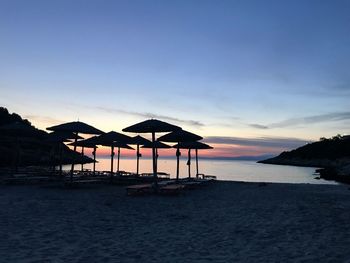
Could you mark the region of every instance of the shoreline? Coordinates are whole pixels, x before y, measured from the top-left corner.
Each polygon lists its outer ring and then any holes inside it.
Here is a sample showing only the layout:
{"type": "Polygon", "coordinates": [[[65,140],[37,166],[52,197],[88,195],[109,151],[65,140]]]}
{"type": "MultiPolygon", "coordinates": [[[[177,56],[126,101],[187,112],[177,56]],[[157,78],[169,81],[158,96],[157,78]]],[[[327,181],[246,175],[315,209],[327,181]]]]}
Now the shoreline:
{"type": "Polygon", "coordinates": [[[329,181],[334,181],[340,183],[350,184],[350,170],[349,159],[347,158],[332,161],[327,159],[323,160],[318,159],[316,160],[310,160],[296,159],[282,158],[277,156],[277,157],[272,158],[265,160],[258,161],[257,163],[275,165],[291,166],[302,167],[307,167],[314,168],[315,172],[319,174],[319,178],[329,181]]]}

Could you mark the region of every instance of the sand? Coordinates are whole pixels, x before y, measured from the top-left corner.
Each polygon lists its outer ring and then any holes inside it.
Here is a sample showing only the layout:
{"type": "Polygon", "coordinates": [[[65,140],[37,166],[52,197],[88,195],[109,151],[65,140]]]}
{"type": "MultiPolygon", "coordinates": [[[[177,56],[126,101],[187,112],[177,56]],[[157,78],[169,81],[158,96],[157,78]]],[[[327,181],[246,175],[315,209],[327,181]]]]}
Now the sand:
{"type": "Polygon", "coordinates": [[[124,188],[119,186],[96,185],[73,190],[41,186],[0,186],[0,236],[0,262],[316,262],[350,262],[350,193],[349,186],[341,185],[319,185],[272,184],[263,185],[256,183],[217,182],[207,187],[189,191],[178,197],[155,196],[133,197],[126,196],[124,188]]]}

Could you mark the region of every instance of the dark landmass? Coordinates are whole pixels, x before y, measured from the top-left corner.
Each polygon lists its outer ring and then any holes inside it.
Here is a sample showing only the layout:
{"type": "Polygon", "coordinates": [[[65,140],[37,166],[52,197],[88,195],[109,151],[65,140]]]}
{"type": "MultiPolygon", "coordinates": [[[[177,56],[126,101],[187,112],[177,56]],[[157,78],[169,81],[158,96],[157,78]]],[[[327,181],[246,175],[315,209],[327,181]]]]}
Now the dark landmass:
{"type": "Polygon", "coordinates": [[[311,167],[318,167],[324,169],[317,169],[323,179],[329,179],[344,182],[350,182],[350,137],[337,135],[329,139],[323,138],[316,142],[308,144],[294,150],[282,153],[278,156],[260,161],[259,163],[283,165],[289,165],[311,167]]]}
{"type": "Polygon", "coordinates": [[[5,131],[0,129],[0,151],[1,155],[0,162],[0,167],[11,167],[15,165],[16,162],[18,166],[45,165],[58,165],[60,160],[58,148],[61,146],[63,151],[62,158],[63,164],[70,164],[74,159],[76,163],[85,163],[92,162],[92,159],[86,156],[82,156],[78,153],[71,150],[65,145],[62,143],[51,143],[46,140],[48,133],[44,131],[35,128],[28,120],[24,119],[19,115],[15,113],[10,114],[6,108],[0,107],[0,127],[14,123],[20,123],[28,126],[28,137],[27,132],[22,130],[20,134],[15,131],[5,131]]]}

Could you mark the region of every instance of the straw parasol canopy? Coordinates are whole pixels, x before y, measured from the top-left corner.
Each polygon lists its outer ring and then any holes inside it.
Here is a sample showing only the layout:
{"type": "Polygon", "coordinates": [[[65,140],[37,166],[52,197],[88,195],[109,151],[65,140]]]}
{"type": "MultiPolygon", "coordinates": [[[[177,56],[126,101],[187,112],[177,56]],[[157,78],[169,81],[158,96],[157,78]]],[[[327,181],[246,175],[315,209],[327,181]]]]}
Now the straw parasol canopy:
{"type": "Polygon", "coordinates": [[[63,143],[66,142],[70,142],[71,139],[75,139],[76,136],[79,139],[83,139],[83,137],[79,136],[77,136],[73,133],[71,132],[59,131],[55,131],[48,134],[47,135],[45,139],[45,141],[53,145],[52,147],[54,152],[55,147],[58,147],[59,157],[59,175],[62,175],[62,163],[63,147],[63,143]]]}
{"type": "Polygon", "coordinates": [[[198,180],[198,173],[199,175],[198,166],[198,150],[201,149],[213,149],[213,147],[207,144],[201,142],[195,141],[193,142],[185,142],[174,145],[173,148],[188,149],[188,164],[189,168],[188,173],[189,171],[189,177],[191,177],[190,171],[191,159],[191,149],[195,149],[196,155],[196,177],[198,180]]]}
{"type": "MultiPolygon", "coordinates": [[[[77,121],[73,122],[70,122],[46,128],[48,129],[46,130],[55,131],[68,132],[72,132],[76,135],[75,139],[75,143],[77,142],[79,133],[96,135],[97,134],[103,134],[104,132],[94,127],[83,122],[77,121]]],[[[70,180],[71,184],[73,182],[73,178],[74,164],[75,164],[74,160],[73,160],[71,168],[70,176],[70,180]]],[[[74,151],[76,151],[76,145],[74,145],[74,151]]]]}
{"type": "Polygon", "coordinates": [[[131,142],[130,144],[139,145],[143,145],[149,143],[150,143],[152,142],[147,139],[139,135],[138,135],[134,137],[132,137],[131,142]]]}
{"type": "Polygon", "coordinates": [[[92,134],[103,134],[104,132],[94,127],[83,122],[77,121],[73,122],[64,123],[59,125],[49,127],[46,129],[52,131],[71,132],[75,133],[92,134]]]}
{"type": "Polygon", "coordinates": [[[118,163],[117,170],[119,173],[119,170],[120,148],[132,149],[134,149],[129,146],[126,144],[131,142],[132,138],[124,134],[113,131],[109,132],[101,135],[96,138],[97,145],[101,145],[111,147],[111,165],[110,178],[112,182],[113,176],[113,170],[114,152],[114,148],[118,146],[118,163]]]}
{"type": "Polygon", "coordinates": [[[143,133],[157,133],[168,132],[177,130],[181,130],[181,127],[176,126],[156,119],[151,119],[135,124],[123,129],[122,131],[126,132],[143,133]]]}
{"type": "MultiPolygon", "coordinates": [[[[179,144],[181,142],[190,142],[197,141],[203,139],[202,137],[193,133],[183,130],[177,130],[179,131],[175,131],[162,136],[157,140],[161,141],[170,142],[175,142],[179,144]]],[[[179,164],[180,150],[179,145],[178,145],[176,153],[177,161],[177,165],[176,178],[178,181],[179,177],[179,164]]]]}
{"type": "MultiPolygon", "coordinates": [[[[155,119],[151,119],[133,125],[123,129],[124,132],[143,133],[151,133],[152,135],[152,140],[153,144],[156,141],[155,136],[156,133],[169,132],[174,131],[181,130],[181,128],[177,126],[168,123],[155,119]]],[[[157,188],[157,177],[156,156],[156,149],[154,145],[153,145],[152,149],[153,171],[154,178],[155,184],[156,190],[157,188]]]]}
{"type": "MultiPolygon", "coordinates": [[[[69,145],[82,147],[82,150],[81,155],[84,156],[84,148],[92,148],[93,150],[92,155],[93,153],[93,174],[95,174],[96,158],[96,149],[98,148],[97,145],[97,136],[93,136],[93,137],[79,141],[68,144],[69,145]]],[[[82,162],[81,170],[83,171],[83,164],[82,162]]]]}
{"type": "Polygon", "coordinates": [[[155,147],[157,149],[167,149],[172,148],[171,146],[163,143],[159,141],[155,141],[154,143],[150,142],[146,144],[145,144],[140,148],[151,148],[155,147]]]}
{"type": "Polygon", "coordinates": [[[110,146],[111,148],[111,181],[113,177],[113,166],[114,152],[114,148],[116,147],[118,148],[117,155],[117,173],[119,173],[120,155],[121,157],[120,150],[122,148],[131,150],[135,150],[133,148],[126,144],[121,142],[113,142],[109,143],[103,143],[100,145],[106,146],[110,146]]]}
{"type": "Polygon", "coordinates": [[[17,172],[19,166],[21,161],[21,154],[20,139],[25,138],[30,139],[34,139],[37,143],[41,142],[36,139],[40,139],[46,135],[46,133],[35,128],[29,124],[26,124],[22,122],[11,122],[13,123],[5,124],[0,126],[0,134],[9,138],[13,137],[15,146],[15,151],[13,151],[13,158],[12,169],[15,169],[10,172],[17,172]]]}
{"type": "MultiPolygon", "coordinates": [[[[54,131],[56,132],[52,132],[48,134],[47,135],[45,141],[46,141],[50,143],[54,143],[69,142],[69,140],[74,139],[75,139],[76,135],[72,132],[68,132],[54,131]]],[[[79,136],[78,135],[78,139],[83,139],[83,137],[79,136]]]]}
{"type": "Polygon", "coordinates": [[[137,150],[136,154],[137,160],[137,165],[136,174],[138,177],[139,173],[139,158],[143,156],[140,153],[140,145],[144,145],[148,143],[152,143],[150,141],[141,136],[137,135],[138,136],[132,137],[132,142],[130,144],[138,145],[137,146],[137,150]]]}

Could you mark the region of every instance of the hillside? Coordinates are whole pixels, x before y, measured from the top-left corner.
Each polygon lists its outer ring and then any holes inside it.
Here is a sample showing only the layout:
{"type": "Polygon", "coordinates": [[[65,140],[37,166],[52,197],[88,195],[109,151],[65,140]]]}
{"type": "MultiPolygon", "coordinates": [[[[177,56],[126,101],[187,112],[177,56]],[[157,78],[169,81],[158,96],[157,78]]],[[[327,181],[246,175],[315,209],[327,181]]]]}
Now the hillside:
{"type": "MultiPolygon", "coordinates": [[[[0,150],[1,154],[0,163],[0,167],[10,167],[15,165],[16,162],[19,166],[38,165],[49,165],[58,164],[59,157],[57,152],[58,144],[54,145],[46,141],[47,134],[46,132],[35,128],[28,120],[24,119],[19,115],[15,113],[10,114],[6,108],[0,107],[0,150]],[[6,130],[2,130],[1,127],[17,123],[27,128],[19,132],[6,130]]],[[[91,158],[85,157],[81,158],[79,154],[75,153],[62,143],[63,149],[63,156],[62,161],[67,164],[72,162],[73,158],[79,161],[76,162],[91,162],[91,158]]]]}
{"type": "Polygon", "coordinates": [[[279,156],[260,161],[259,163],[283,165],[305,166],[310,167],[319,167],[324,169],[318,169],[315,171],[319,172],[321,178],[346,183],[350,183],[350,136],[341,136],[337,135],[330,139],[322,138],[317,142],[311,143],[294,150],[287,152],[282,152],[279,156]]]}
{"type": "Polygon", "coordinates": [[[287,152],[282,152],[279,156],[260,161],[259,163],[273,164],[288,165],[304,166],[317,167],[336,167],[340,165],[344,165],[350,162],[350,139],[347,135],[343,137],[339,135],[329,139],[323,138],[319,141],[312,143],[308,144],[294,150],[287,152]]]}

